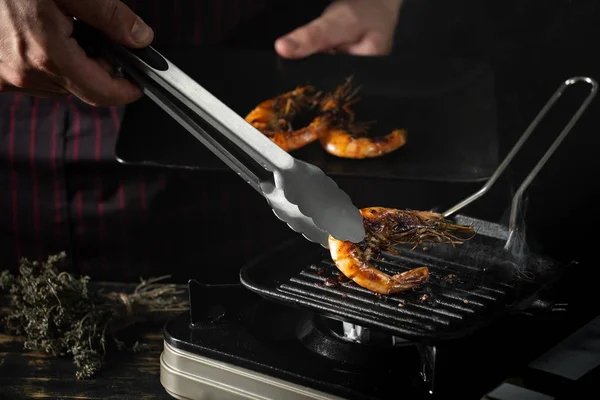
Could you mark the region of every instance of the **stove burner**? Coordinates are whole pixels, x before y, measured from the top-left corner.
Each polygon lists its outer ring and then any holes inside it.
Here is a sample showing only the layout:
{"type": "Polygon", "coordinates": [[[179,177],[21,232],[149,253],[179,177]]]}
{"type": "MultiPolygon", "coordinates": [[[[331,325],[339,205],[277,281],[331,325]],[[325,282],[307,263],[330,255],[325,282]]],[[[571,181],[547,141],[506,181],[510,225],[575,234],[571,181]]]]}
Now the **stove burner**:
{"type": "Polygon", "coordinates": [[[327,358],[342,362],[347,370],[375,370],[382,368],[398,367],[399,360],[402,360],[401,368],[408,373],[418,371],[425,389],[430,394],[434,394],[434,380],[436,369],[436,347],[425,342],[413,342],[382,332],[346,322],[340,321],[318,316],[314,316],[303,324],[299,332],[299,339],[306,347],[315,353],[327,358]]]}
{"type": "Polygon", "coordinates": [[[343,322],[343,338],[351,341],[361,343],[368,342],[370,338],[369,332],[369,328],[363,328],[362,326],[353,324],[351,323],[343,322]]]}
{"type": "MultiPolygon", "coordinates": [[[[363,327],[362,326],[347,322],[342,322],[343,331],[342,338],[346,340],[358,343],[372,343],[371,329],[363,327]]],[[[372,339],[381,339],[383,334],[383,338],[390,346],[398,346],[411,343],[408,340],[394,335],[384,334],[376,331],[372,339]]]]}
{"type": "Polygon", "coordinates": [[[346,322],[341,322],[343,331],[341,335],[333,329],[330,331],[342,339],[350,342],[370,345],[377,344],[381,346],[397,347],[401,347],[413,346],[417,350],[419,358],[418,360],[420,366],[419,373],[428,394],[434,394],[434,384],[436,368],[436,358],[437,350],[435,346],[424,343],[414,342],[392,335],[376,331],[354,324],[346,322]]]}
{"type": "MultiPolygon", "coordinates": [[[[371,371],[384,370],[389,368],[400,369],[407,373],[416,373],[419,359],[417,343],[403,341],[401,345],[394,345],[393,337],[386,333],[369,330],[370,340],[361,342],[350,340],[344,336],[343,327],[345,323],[316,315],[306,314],[306,319],[298,325],[296,332],[298,339],[308,350],[317,355],[340,363],[340,368],[349,371],[371,371]],[[398,365],[398,360],[402,360],[402,364],[398,365]]],[[[363,332],[368,330],[363,328],[363,332]]]]}

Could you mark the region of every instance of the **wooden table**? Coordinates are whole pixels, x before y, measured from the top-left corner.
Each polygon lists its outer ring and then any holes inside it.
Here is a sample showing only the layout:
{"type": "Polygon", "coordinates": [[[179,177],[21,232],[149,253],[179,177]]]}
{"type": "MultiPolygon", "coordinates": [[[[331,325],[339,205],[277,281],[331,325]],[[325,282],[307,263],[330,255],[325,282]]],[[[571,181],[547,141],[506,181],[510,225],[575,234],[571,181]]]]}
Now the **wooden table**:
{"type": "MultiPolygon", "coordinates": [[[[70,358],[56,358],[43,353],[26,351],[20,338],[8,336],[0,332],[0,399],[96,399],[143,400],[156,399],[173,400],[165,391],[160,382],[160,367],[159,360],[163,345],[162,324],[136,327],[135,338],[151,346],[151,350],[138,353],[112,353],[107,356],[105,366],[95,378],[79,381],[75,377],[75,368],[70,358]]],[[[0,315],[4,315],[7,309],[0,309],[0,315]]]]}

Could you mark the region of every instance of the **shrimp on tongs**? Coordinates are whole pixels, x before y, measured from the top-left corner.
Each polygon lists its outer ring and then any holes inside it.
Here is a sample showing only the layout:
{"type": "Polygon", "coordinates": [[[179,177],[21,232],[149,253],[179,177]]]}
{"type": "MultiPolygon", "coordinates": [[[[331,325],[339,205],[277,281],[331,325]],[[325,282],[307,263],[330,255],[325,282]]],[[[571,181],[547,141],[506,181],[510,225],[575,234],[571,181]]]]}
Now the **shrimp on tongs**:
{"type": "Polygon", "coordinates": [[[329,235],[329,247],[331,256],[337,267],[345,276],[364,288],[380,294],[389,294],[411,289],[428,281],[429,271],[427,267],[416,268],[397,275],[391,276],[379,270],[371,264],[371,260],[377,260],[384,251],[393,254],[398,254],[393,246],[400,244],[412,244],[416,246],[423,243],[449,243],[453,245],[462,243],[475,234],[472,227],[453,223],[445,219],[442,215],[427,211],[411,211],[377,207],[369,207],[360,210],[363,220],[366,236],[361,242],[357,243],[346,241],[340,241],[329,235]]]}

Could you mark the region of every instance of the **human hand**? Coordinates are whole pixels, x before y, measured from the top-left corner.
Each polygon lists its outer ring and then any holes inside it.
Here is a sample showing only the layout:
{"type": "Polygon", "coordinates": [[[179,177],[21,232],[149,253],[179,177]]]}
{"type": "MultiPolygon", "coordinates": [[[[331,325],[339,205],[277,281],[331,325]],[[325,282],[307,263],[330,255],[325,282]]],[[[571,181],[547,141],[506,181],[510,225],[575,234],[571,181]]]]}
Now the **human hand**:
{"type": "Polygon", "coordinates": [[[280,38],[275,43],[275,48],[280,56],[294,59],[303,58],[318,52],[340,52],[355,55],[382,55],[389,54],[393,45],[395,30],[403,0],[336,0],[326,8],[320,17],[280,38]]]}
{"type": "Polygon", "coordinates": [[[125,5],[119,0],[0,0],[0,91],[21,92],[46,97],[54,97],[71,93],[91,105],[102,106],[125,104],[135,101],[142,96],[141,90],[126,79],[113,77],[110,73],[111,69],[105,61],[90,59],[72,36],[75,18],[101,31],[114,41],[132,48],[140,48],[148,46],[154,38],[153,31],[125,5]]]}

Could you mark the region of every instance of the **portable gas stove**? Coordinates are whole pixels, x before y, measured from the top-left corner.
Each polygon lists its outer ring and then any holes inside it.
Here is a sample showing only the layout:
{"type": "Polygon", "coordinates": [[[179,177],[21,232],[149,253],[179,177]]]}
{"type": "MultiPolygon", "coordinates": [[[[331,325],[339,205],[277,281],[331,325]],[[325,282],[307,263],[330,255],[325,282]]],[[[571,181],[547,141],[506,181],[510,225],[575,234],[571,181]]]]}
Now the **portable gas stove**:
{"type": "MultiPolygon", "coordinates": [[[[346,323],[298,308],[293,308],[263,299],[240,285],[208,286],[190,281],[191,315],[182,315],[165,326],[165,347],[161,359],[161,382],[169,394],[178,399],[355,399],[428,398],[448,398],[459,395],[463,399],[481,399],[487,392],[490,399],[504,400],[530,398],[549,399],[557,397],[539,394],[561,388],[568,392],[565,381],[575,380],[599,365],[597,330],[600,318],[596,319],[586,331],[574,335],[574,339],[539,357],[562,337],[555,324],[566,321],[559,316],[513,317],[461,339],[443,342],[409,341],[384,332],[346,323]],[[501,381],[511,376],[522,377],[522,370],[531,360],[527,384],[501,381]],[[537,397],[523,397],[524,393],[529,395],[537,393],[537,397]]],[[[538,299],[536,306],[540,312],[559,309],[538,299]]],[[[281,248],[296,247],[297,241],[281,248]]]]}
{"type": "MultiPolygon", "coordinates": [[[[532,330],[532,322],[526,318],[502,327],[482,328],[497,318],[503,319],[502,311],[508,306],[513,310],[557,310],[556,304],[544,300],[531,282],[513,286],[494,282],[485,270],[473,271],[457,263],[447,264],[435,258],[436,249],[421,252],[435,277],[426,288],[399,295],[380,297],[340,278],[325,254],[301,238],[285,244],[269,255],[245,267],[242,273],[242,285],[206,286],[192,280],[189,285],[191,312],[168,323],[165,328],[165,349],[161,359],[161,381],[168,392],[176,398],[191,399],[219,398],[224,399],[252,398],[257,399],[385,399],[400,389],[403,396],[418,398],[426,394],[466,393],[465,387],[474,390],[488,389],[505,375],[503,362],[514,365],[515,359],[531,353],[532,349],[505,348],[517,332],[532,330]],[[484,377],[476,370],[483,361],[489,369],[484,377]],[[499,363],[490,365],[490,354],[495,354],[499,363]],[[482,348],[487,350],[484,358],[477,356],[482,348]],[[481,327],[480,333],[470,334],[475,327],[481,327]],[[279,298],[281,304],[264,298],[279,298]],[[500,354],[510,350],[510,359],[500,354]],[[501,344],[490,350],[490,343],[501,344]]],[[[404,269],[420,263],[413,254],[409,262],[402,256],[385,261],[387,270],[404,269]]],[[[553,270],[550,264],[540,264],[539,269],[553,270]]]]}
{"type": "MultiPolygon", "coordinates": [[[[558,322],[566,326],[567,319],[553,316],[554,311],[565,311],[563,304],[545,294],[578,265],[564,265],[527,251],[522,224],[522,197],[525,190],[593,98],[597,89],[596,83],[587,77],[566,80],[483,188],[443,214],[447,217],[484,194],[503,171],[543,116],[567,86],[583,81],[592,85],[592,92],[568,125],[527,177],[513,197],[509,227],[461,215],[453,217],[455,223],[472,225],[478,235],[458,247],[437,244],[416,248],[398,248],[399,253],[375,262],[377,268],[391,275],[426,265],[430,272],[429,282],[415,289],[391,295],[381,296],[359,286],[339,273],[327,250],[299,238],[286,243],[245,266],[240,273],[240,285],[208,286],[193,280],[189,282],[190,314],[178,317],[165,325],[165,348],[161,358],[161,383],[173,397],[185,399],[370,399],[439,397],[482,398],[554,398],[547,389],[540,392],[501,382],[508,376],[519,376],[524,367],[563,337],[558,322]]],[[[573,359],[577,367],[565,369],[555,354],[571,354],[563,349],[551,352],[531,364],[543,376],[580,377],[600,364],[600,357],[573,359]]],[[[589,329],[573,339],[576,344],[589,339],[589,329]]]]}

